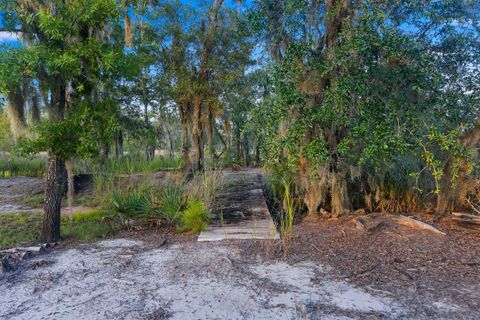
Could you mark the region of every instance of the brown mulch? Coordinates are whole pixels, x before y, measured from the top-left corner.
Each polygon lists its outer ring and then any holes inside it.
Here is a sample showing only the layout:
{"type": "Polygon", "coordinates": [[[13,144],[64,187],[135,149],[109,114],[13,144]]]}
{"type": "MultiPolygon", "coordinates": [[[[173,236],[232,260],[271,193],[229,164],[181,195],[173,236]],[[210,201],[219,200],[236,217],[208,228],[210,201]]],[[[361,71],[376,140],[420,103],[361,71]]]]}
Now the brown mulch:
{"type": "Polygon", "coordinates": [[[471,230],[450,225],[446,222],[433,222],[433,216],[419,214],[415,218],[431,224],[440,230],[446,232],[445,236],[426,231],[402,226],[394,221],[394,215],[386,214],[372,214],[361,217],[368,227],[364,231],[353,223],[354,217],[344,217],[333,220],[307,219],[295,227],[290,253],[287,259],[293,262],[312,260],[331,267],[333,275],[376,293],[393,296],[411,308],[417,306],[416,315],[426,317],[435,316],[436,308],[431,302],[441,302],[474,312],[468,312],[461,318],[470,319],[472,314],[480,317],[480,230],[471,230]],[[431,304],[431,308],[424,307],[431,304]]]}

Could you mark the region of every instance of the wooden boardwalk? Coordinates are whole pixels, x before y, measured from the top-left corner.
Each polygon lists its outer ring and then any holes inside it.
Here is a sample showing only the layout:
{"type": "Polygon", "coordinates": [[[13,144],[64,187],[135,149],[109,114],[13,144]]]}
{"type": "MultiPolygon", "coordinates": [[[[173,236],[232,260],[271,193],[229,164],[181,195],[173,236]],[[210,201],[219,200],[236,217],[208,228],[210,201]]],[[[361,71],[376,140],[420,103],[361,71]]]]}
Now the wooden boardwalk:
{"type": "Polygon", "coordinates": [[[246,169],[239,171],[223,171],[225,183],[223,190],[216,199],[213,210],[213,218],[211,223],[208,228],[199,235],[198,241],[215,241],[231,239],[278,239],[279,237],[265,200],[262,190],[262,174],[261,170],[255,169],[246,169]]]}

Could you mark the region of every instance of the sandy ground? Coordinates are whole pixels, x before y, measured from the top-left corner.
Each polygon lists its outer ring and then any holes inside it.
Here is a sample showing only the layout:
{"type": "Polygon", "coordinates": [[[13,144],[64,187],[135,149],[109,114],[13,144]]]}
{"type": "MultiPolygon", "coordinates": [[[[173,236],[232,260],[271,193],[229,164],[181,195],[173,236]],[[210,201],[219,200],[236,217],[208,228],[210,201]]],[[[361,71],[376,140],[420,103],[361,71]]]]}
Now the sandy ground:
{"type": "Polygon", "coordinates": [[[5,214],[23,212],[35,212],[40,210],[38,209],[31,208],[22,204],[23,198],[26,195],[34,195],[43,192],[44,184],[43,179],[26,177],[14,177],[7,179],[0,179],[0,214],[5,214]]]}
{"type": "Polygon", "coordinates": [[[0,319],[323,319],[398,319],[407,314],[406,309],[390,297],[370,294],[347,283],[330,278],[328,267],[308,262],[290,264],[280,261],[266,262],[256,258],[246,262],[235,244],[190,242],[161,247],[147,246],[139,240],[114,239],[68,249],[61,249],[27,260],[23,266],[12,273],[0,274],[0,319]]]}

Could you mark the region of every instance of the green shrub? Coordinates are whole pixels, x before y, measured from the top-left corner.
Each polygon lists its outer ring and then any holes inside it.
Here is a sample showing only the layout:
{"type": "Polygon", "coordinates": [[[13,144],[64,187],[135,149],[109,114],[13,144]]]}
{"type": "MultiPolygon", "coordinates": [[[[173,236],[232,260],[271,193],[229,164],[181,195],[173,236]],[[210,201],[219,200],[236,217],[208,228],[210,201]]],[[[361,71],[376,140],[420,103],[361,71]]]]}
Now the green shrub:
{"type": "Polygon", "coordinates": [[[166,187],[161,193],[159,200],[159,207],[162,218],[171,226],[177,223],[180,217],[181,212],[185,207],[186,202],[181,188],[173,184],[166,187]]]}
{"type": "Polygon", "coordinates": [[[182,216],[181,225],[177,229],[178,231],[183,232],[190,231],[194,233],[199,233],[205,229],[211,220],[211,214],[208,212],[204,203],[200,201],[193,199],[189,199],[186,209],[182,212],[182,216]]]}
{"type": "Polygon", "coordinates": [[[46,165],[46,158],[30,158],[11,156],[0,156],[0,177],[4,178],[8,178],[14,176],[42,177],[44,176],[46,165]]]}
{"type": "Polygon", "coordinates": [[[116,212],[120,213],[129,218],[133,218],[139,216],[143,216],[151,214],[154,210],[154,205],[151,198],[146,194],[138,190],[131,189],[125,192],[119,191],[115,191],[112,195],[112,204],[113,208],[116,212]]]}

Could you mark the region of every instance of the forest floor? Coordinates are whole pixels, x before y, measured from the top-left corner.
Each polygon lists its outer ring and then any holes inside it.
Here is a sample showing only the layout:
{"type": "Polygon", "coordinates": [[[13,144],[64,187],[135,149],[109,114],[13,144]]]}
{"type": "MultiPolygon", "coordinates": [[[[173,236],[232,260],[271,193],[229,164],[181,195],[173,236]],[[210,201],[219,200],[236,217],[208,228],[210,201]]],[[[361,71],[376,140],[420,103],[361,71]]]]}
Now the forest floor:
{"type": "Polygon", "coordinates": [[[114,238],[93,243],[70,244],[26,260],[14,270],[0,275],[0,319],[70,319],[74,318],[95,319],[401,319],[480,319],[480,235],[472,231],[442,228],[448,235],[442,236],[390,224],[391,215],[376,214],[369,218],[382,222],[382,230],[364,232],[356,229],[350,217],[328,221],[304,221],[296,227],[290,255],[284,258],[279,240],[254,240],[211,242],[197,242],[194,235],[170,235],[167,242],[163,233],[147,231],[126,232],[114,238]]]}

